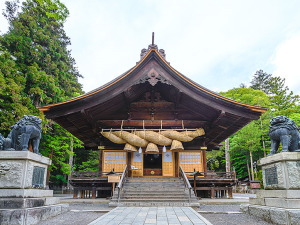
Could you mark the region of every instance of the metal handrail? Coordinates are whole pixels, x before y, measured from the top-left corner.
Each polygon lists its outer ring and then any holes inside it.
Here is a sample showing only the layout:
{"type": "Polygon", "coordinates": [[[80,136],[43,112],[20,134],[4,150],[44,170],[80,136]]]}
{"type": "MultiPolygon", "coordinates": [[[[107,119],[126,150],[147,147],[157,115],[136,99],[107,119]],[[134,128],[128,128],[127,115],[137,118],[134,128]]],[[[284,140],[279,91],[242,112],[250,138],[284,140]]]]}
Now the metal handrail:
{"type": "Polygon", "coordinates": [[[180,165],[179,170],[179,175],[182,177],[185,184],[185,187],[188,188],[189,192],[189,204],[191,199],[191,194],[192,186],[191,186],[189,181],[184,171],[180,165]]]}
{"type": "Polygon", "coordinates": [[[123,172],[120,180],[117,186],[118,190],[118,202],[119,204],[120,197],[120,193],[122,189],[123,185],[125,181],[125,179],[128,175],[128,169],[127,165],[126,165],[123,172]]]}

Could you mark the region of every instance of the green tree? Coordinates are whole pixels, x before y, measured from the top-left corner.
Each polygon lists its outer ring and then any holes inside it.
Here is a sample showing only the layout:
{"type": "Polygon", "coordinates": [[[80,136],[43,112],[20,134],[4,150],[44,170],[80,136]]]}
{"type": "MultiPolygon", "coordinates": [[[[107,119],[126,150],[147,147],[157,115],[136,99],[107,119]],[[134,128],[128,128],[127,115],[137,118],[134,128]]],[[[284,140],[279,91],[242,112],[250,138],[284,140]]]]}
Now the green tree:
{"type": "Polygon", "coordinates": [[[221,147],[220,150],[213,150],[206,153],[207,161],[207,166],[209,170],[213,170],[219,172],[221,172],[225,170],[225,164],[224,155],[225,155],[224,151],[224,147],[221,147]]]}
{"type": "Polygon", "coordinates": [[[239,177],[246,177],[248,173],[247,164],[251,164],[253,169],[253,162],[263,157],[263,154],[261,142],[261,138],[263,133],[259,125],[254,122],[252,122],[246,126],[235,134],[230,140],[230,151],[232,162],[234,166],[239,177]]]}
{"type": "Polygon", "coordinates": [[[299,101],[299,96],[294,94],[285,84],[285,79],[284,79],[280,77],[275,77],[262,71],[263,70],[258,70],[254,75],[253,79],[252,79],[250,88],[263,91],[270,97],[270,102],[271,102],[270,106],[273,110],[278,112],[276,114],[281,115],[285,109],[286,110],[296,106],[299,101]]]}
{"type": "Polygon", "coordinates": [[[71,56],[70,52],[67,48],[71,40],[67,37],[63,28],[63,24],[69,13],[66,7],[58,0],[26,0],[21,6],[16,2],[6,2],[7,9],[4,14],[8,20],[10,26],[8,33],[3,35],[0,42],[16,59],[16,65],[17,69],[26,79],[24,90],[31,98],[35,106],[62,101],[76,96],[82,93],[81,86],[78,82],[78,77],[82,77],[75,66],[75,61],[71,56]]]}
{"type": "MultiPolygon", "coordinates": [[[[264,156],[264,152],[263,143],[267,138],[267,133],[269,122],[270,117],[270,113],[266,112],[258,121],[253,121],[239,131],[230,138],[230,154],[233,166],[235,167],[238,177],[243,177],[247,175],[248,171],[247,164],[252,164],[256,160],[264,156]]],[[[263,107],[267,107],[271,104],[270,99],[265,92],[259,90],[255,90],[251,88],[234,88],[228,91],[220,93],[222,95],[237,101],[248,104],[254,105],[258,105],[263,107]]]]}
{"type": "Polygon", "coordinates": [[[0,122],[1,120],[0,127],[0,133],[7,135],[11,125],[15,122],[15,118],[21,118],[25,114],[29,114],[31,105],[29,96],[24,95],[23,90],[24,84],[26,81],[24,77],[16,70],[16,65],[13,57],[0,45],[0,122]]]}
{"type": "Polygon", "coordinates": [[[251,83],[250,81],[251,85],[250,88],[257,90],[259,90],[263,91],[267,94],[271,94],[271,89],[270,80],[272,76],[273,75],[265,73],[263,70],[258,70],[253,76],[251,83]]]}
{"type": "MultiPolygon", "coordinates": [[[[69,13],[66,7],[58,0],[26,0],[20,4],[18,1],[7,1],[4,14],[9,23],[9,31],[0,37],[0,105],[1,133],[8,133],[10,127],[25,114],[31,114],[43,117],[43,115],[35,108],[41,105],[63,101],[79,95],[83,93],[81,86],[78,82],[78,78],[81,77],[75,65],[75,61],[71,56],[71,52],[67,48],[70,44],[70,40],[67,36],[64,30],[63,25],[69,13]]],[[[43,119],[43,136],[40,149],[43,155],[48,156],[52,159],[52,165],[50,169],[52,173],[52,181],[59,180],[71,171],[68,162],[70,151],[70,139],[74,139],[71,135],[56,124],[51,121],[43,119]]],[[[76,147],[80,147],[79,140],[75,139],[76,147]]]]}
{"type": "Polygon", "coordinates": [[[92,151],[92,150],[87,152],[87,159],[85,161],[77,162],[76,165],[76,170],[84,172],[90,172],[99,171],[99,151],[92,151]]]}

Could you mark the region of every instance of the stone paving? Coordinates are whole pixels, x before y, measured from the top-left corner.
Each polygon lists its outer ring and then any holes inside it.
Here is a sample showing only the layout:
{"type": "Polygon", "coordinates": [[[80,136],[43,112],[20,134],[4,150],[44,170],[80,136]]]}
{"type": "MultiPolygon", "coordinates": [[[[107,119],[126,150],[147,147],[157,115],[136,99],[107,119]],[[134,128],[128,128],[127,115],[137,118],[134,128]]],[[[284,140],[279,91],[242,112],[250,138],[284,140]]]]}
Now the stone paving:
{"type": "Polygon", "coordinates": [[[89,224],[90,225],[145,225],[182,225],[212,225],[212,224],[190,207],[117,207],[89,224]]]}

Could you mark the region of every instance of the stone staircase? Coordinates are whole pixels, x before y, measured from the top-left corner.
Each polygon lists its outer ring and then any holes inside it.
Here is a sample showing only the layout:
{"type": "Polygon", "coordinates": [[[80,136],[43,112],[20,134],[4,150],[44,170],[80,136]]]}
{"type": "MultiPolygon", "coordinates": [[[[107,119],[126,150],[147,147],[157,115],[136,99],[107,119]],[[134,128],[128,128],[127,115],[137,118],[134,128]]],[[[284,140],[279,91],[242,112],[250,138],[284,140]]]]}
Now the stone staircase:
{"type": "Polygon", "coordinates": [[[181,178],[173,177],[169,178],[161,177],[143,177],[141,178],[127,178],[124,184],[123,189],[120,194],[120,200],[118,203],[118,190],[116,189],[109,205],[112,206],[189,206],[196,207],[200,205],[193,191],[191,191],[191,197],[189,201],[189,192],[187,188],[185,188],[184,182],[181,178]]]}

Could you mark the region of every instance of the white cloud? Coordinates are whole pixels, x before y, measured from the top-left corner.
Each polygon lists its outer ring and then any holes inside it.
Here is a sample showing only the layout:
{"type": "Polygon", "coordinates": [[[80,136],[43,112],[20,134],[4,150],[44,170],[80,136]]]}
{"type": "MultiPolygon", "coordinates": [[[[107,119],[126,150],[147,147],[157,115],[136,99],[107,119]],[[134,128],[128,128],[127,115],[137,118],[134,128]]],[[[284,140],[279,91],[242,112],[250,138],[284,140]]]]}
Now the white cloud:
{"type": "Polygon", "coordinates": [[[300,56],[300,33],[297,33],[299,34],[293,36],[286,40],[277,47],[272,62],[274,64],[275,68],[273,74],[273,75],[278,76],[280,76],[286,79],[286,85],[292,90],[296,92],[296,94],[300,94],[300,60],[299,62],[300,56]]]}

